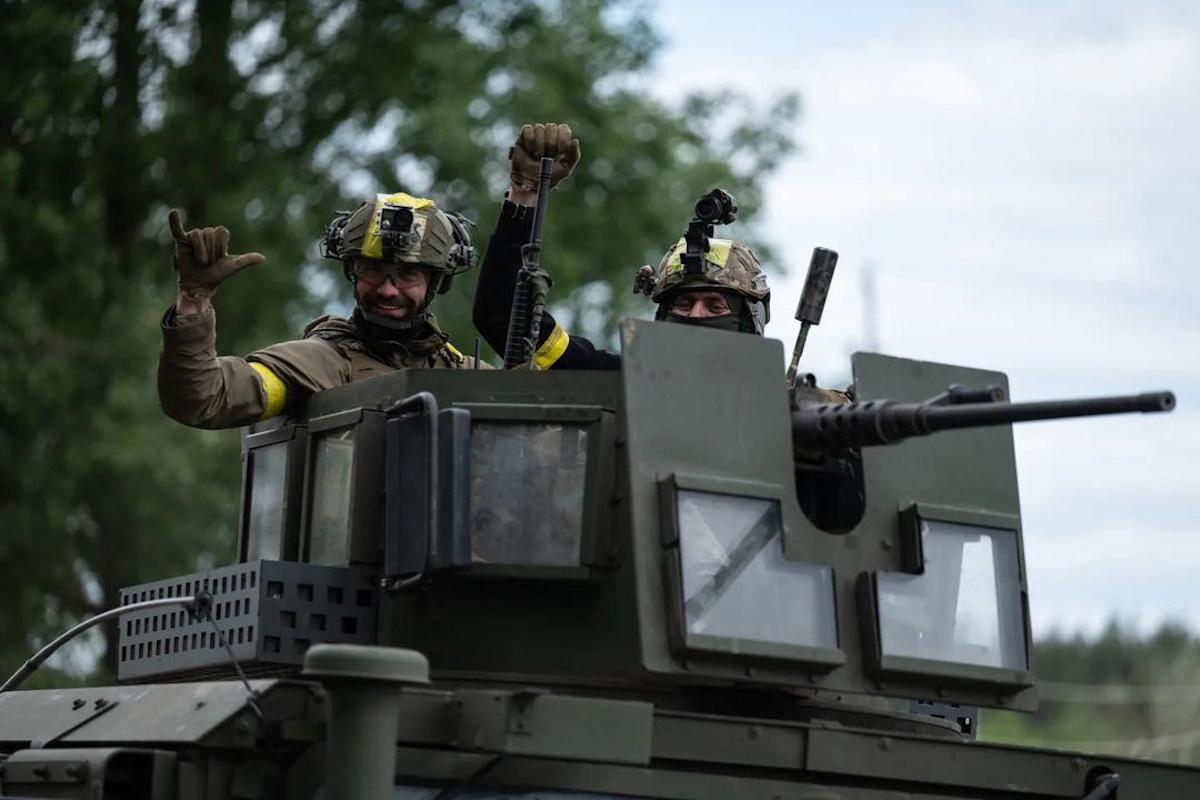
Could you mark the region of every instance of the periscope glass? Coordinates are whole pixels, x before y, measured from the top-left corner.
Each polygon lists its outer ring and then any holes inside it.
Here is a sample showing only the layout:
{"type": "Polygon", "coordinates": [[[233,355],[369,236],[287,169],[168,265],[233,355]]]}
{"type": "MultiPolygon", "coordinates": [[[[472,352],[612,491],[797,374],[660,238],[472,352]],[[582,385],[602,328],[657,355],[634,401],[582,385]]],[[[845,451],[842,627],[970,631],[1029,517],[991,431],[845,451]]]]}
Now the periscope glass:
{"type": "Polygon", "coordinates": [[[1016,531],[937,521],[922,520],[920,529],[925,561],[923,574],[885,573],[877,575],[877,596],[882,656],[895,656],[1015,670],[1027,669],[1016,531]]]}
{"type": "Polygon", "coordinates": [[[587,469],[588,431],[578,424],[494,422],[474,422],[471,435],[471,517],[472,555],[474,562],[516,565],[579,566],[583,524],[583,502],[587,469]]]}
{"type": "Polygon", "coordinates": [[[287,441],[250,450],[251,470],[247,560],[281,558],[284,488],[287,459],[287,441]]]}
{"type": "Polygon", "coordinates": [[[686,634],[712,636],[773,644],[835,649],[838,645],[831,567],[784,559],[780,506],[777,500],[681,489],[676,493],[686,634]]]}
{"type": "Polygon", "coordinates": [[[310,563],[328,565],[345,565],[348,561],[348,547],[351,492],[355,442],[355,427],[334,430],[317,437],[314,456],[309,558],[310,563]]]}

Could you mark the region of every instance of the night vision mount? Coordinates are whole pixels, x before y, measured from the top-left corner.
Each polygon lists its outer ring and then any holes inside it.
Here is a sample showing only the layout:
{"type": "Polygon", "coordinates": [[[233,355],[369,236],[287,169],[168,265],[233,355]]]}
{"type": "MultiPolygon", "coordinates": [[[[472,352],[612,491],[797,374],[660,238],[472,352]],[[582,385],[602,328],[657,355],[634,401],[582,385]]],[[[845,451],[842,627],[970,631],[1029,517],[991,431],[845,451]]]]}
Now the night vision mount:
{"type": "MultiPolygon", "coordinates": [[[[735,221],[738,210],[734,196],[720,188],[715,188],[696,201],[692,218],[684,235],[685,249],[680,258],[684,274],[692,275],[703,274],[703,257],[710,249],[710,240],[714,235],[714,225],[726,225],[735,221]]],[[[643,265],[637,272],[634,279],[634,291],[652,298],[659,279],[651,265],[643,265]]]]}
{"type": "Polygon", "coordinates": [[[714,226],[730,224],[735,221],[738,210],[735,199],[731,194],[719,188],[715,188],[697,200],[694,207],[694,213],[684,237],[686,245],[685,252],[680,256],[684,273],[691,275],[703,273],[703,256],[709,249],[709,239],[714,236],[714,226]]]}

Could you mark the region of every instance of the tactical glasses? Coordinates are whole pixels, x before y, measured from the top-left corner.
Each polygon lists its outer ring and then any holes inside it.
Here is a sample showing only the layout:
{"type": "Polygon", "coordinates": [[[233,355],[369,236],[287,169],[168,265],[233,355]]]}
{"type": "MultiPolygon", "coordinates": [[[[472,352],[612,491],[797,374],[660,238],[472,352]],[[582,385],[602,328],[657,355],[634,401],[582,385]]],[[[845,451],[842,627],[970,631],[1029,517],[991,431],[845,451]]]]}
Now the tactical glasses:
{"type": "Polygon", "coordinates": [[[352,269],[355,277],[373,287],[382,285],[386,278],[390,277],[394,285],[400,287],[414,283],[423,272],[427,279],[430,272],[429,268],[419,264],[401,264],[389,263],[373,259],[357,258],[352,261],[352,269]]]}

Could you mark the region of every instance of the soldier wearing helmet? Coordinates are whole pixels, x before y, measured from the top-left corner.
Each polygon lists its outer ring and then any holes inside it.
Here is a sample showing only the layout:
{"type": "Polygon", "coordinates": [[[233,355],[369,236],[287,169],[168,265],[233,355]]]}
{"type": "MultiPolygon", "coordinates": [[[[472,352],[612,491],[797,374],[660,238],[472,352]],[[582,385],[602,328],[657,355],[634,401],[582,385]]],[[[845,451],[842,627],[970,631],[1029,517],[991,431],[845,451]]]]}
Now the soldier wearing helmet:
{"type": "Polygon", "coordinates": [[[344,275],[353,286],[357,306],[349,320],[325,315],[306,326],[302,339],[274,344],[243,357],[215,356],[215,314],[210,302],[219,284],[236,273],[265,259],[259,253],[229,254],[229,231],[223,227],[184,230],[178,210],[171,210],[168,220],[174,242],[178,287],[176,303],[165,315],[158,375],[159,400],[166,414],[179,421],[200,428],[234,427],[273,417],[313,392],[403,368],[457,368],[473,366],[473,361],[452,347],[429,310],[436,295],[449,290],[453,277],[471,267],[475,257],[466,220],[438,209],[432,200],[397,193],[377,196],[349,212],[338,212],[327,228],[321,247],[322,256],[342,261],[344,275]]]}
{"type": "Polygon", "coordinates": [[[640,268],[635,278],[634,291],[645,294],[658,304],[656,319],[761,335],[769,318],[770,291],[758,260],[752,251],[743,244],[728,239],[709,239],[696,270],[688,271],[684,264],[686,241],[681,238],[661,259],[656,270],[647,265],[640,268]],[[700,313],[699,304],[709,313],[700,313]]]}
{"type": "MultiPolygon", "coordinates": [[[[665,253],[656,269],[644,265],[636,275],[634,290],[648,295],[658,306],[655,319],[760,335],[769,317],[770,292],[754,252],[738,242],[712,238],[698,264],[684,268],[686,242],[682,239],[665,253]]],[[[555,159],[551,188],[570,174],[580,159],[580,147],[567,124],[524,125],[510,152],[510,187],[482,264],[475,296],[473,319],[478,330],[497,352],[503,351],[517,272],[521,264],[520,247],[528,242],[537,195],[538,164],[543,155],[555,159]]],[[[569,335],[548,312],[544,312],[534,361],[541,369],[619,369],[621,356],[599,349],[582,337],[569,335]]]]}

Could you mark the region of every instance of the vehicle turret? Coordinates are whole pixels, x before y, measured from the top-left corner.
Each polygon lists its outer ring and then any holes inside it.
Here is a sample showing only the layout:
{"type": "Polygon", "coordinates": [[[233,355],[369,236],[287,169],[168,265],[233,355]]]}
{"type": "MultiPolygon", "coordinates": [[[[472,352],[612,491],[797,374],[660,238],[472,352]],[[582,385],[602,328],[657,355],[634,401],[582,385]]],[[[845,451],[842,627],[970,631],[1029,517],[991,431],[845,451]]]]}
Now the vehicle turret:
{"type": "Polygon", "coordinates": [[[1200,779],[1195,769],[1091,755],[999,746],[973,740],[977,706],[1033,711],[1037,708],[1021,515],[1011,421],[1121,411],[1170,410],[1169,392],[1095,401],[1008,403],[1007,379],[998,372],[863,353],[853,359],[853,403],[825,404],[807,380],[788,387],[782,344],[762,337],[630,320],[620,327],[623,367],[618,373],[411,369],[319,393],[293,416],[245,430],[237,563],[124,589],[118,641],[118,687],[0,694],[1,787],[6,795],[63,797],[174,796],[294,797],[387,795],[390,774],[393,797],[482,796],[515,797],[533,787],[569,797],[842,797],[1103,797],[1119,778],[1122,799],[1187,797],[1200,779]],[[345,761],[379,736],[391,737],[395,721],[395,770],[358,769],[333,787],[320,753],[345,761]]]}

